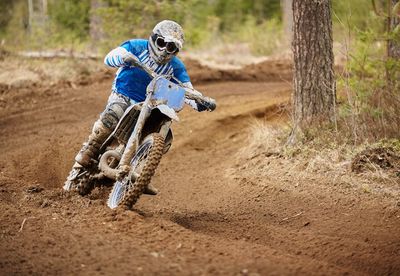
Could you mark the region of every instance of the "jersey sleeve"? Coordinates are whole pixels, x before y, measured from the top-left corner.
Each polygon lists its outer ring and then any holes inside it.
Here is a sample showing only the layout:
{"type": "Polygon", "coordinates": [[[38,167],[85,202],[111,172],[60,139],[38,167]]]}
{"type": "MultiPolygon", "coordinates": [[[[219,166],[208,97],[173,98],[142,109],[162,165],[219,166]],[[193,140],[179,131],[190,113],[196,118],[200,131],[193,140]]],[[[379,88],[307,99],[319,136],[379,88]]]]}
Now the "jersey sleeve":
{"type": "Polygon", "coordinates": [[[119,67],[126,66],[129,64],[126,64],[123,60],[123,56],[125,56],[128,52],[138,57],[138,55],[142,52],[143,48],[145,48],[146,43],[144,40],[132,39],[134,40],[130,40],[126,41],[119,46],[108,53],[105,58],[104,61],[105,64],[111,67],[119,67]]]}
{"type": "Polygon", "coordinates": [[[119,46],[125,49],[129,52],[133,54],[138,57],[139,54],[146,48],[146,44],[145,40],[137,39],[134,39],[126,41],[119,46]]]}
{"type": "Polygon", "coordinates": [[[105,58],[104,61],[105,64],[111,67],[120,67],[125,65],[125,64],[122,57],[127,50],[126,49],[121,47],[117,47],[108,53],[105,58]]]}
{"type": "Polygon", "coordinates": [[[190,82],[190,78],[188,74],[185,66],[181,60],[176,57],[175,57],[173,61],[174,75],[177,79],[183,83],[185,83],[190,82]]]}

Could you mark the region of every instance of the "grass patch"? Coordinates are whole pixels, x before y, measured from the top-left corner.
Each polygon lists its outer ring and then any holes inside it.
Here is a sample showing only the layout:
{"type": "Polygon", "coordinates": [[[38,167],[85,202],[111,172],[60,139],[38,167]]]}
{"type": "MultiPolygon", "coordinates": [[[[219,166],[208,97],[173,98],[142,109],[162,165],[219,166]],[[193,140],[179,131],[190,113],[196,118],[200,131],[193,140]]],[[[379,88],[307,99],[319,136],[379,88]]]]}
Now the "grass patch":
{"type": "Polygon", "coordinates": [[[296,144],[288,146],[286,142],[291,130],[286,127],[272,126],[266,121],[256,121],[249,127],[249,133],[245,146],[238,151],[236,167],[234,176],[261,179],[258,183],[262,185],[281,185],[287,190],[298,190],[300,186],[302,191],[314,191],[320,193],[325,189],[335,193],[350,194],[363,194],[378,198],[385,198],[396,203],[400,195],[400,139],[381,140],[373,144],[365,143],[357,145],[343,142],[328,129],[321,129],[315,130],[316,135],[305,137],[296,144]],[[357,171],[352,170],[352,165],[367,149],[377,149],[370,152],[382,152],[387,154],[377,154],[369,160],[371,165],[368,169],[357,171]],[[318,183],[319,188],[311,187],[318,183]]]}

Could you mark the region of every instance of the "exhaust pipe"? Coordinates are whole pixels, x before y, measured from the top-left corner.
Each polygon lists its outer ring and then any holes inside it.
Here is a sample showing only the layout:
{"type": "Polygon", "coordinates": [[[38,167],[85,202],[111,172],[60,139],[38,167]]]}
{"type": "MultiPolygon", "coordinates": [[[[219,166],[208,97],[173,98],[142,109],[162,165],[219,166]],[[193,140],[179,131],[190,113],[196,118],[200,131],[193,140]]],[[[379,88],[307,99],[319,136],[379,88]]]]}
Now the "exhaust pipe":
{"type": "Polygon", "coordinates": [[[118,169],[109,167],[109,161],[108,163],[109,158],[114,158],[117,163],[118,164],[121,158],[121,154],[118,151],[114,150],[110,150],[106,152],[105,152],[100,159],[99,163],[99,167],[100,169],[107,178],[114,179],[115,181],[118,170],[118,169]]]}

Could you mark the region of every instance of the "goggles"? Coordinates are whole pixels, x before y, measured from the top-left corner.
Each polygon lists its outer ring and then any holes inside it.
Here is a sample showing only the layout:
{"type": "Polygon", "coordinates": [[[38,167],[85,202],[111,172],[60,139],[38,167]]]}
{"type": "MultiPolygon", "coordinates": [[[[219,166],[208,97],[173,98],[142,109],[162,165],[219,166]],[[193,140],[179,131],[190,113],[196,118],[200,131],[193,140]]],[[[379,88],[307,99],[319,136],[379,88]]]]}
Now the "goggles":
{"type": "Polygon", "coordinates": [[[165,49],[168,54],[173,54],[178,52],[179,50],[179,49],[174,42],[165,42],[164,38],[156,34],[152,34],[152,39],[157,47],[160,49],[158,50],[163,50],[165,49]]]}

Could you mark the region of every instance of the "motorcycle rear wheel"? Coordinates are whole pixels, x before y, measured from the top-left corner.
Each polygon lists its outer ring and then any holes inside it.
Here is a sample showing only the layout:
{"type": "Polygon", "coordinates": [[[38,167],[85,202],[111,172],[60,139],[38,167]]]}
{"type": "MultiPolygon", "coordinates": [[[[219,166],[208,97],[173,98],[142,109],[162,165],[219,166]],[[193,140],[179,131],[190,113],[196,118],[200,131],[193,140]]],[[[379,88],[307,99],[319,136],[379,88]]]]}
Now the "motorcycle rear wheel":
{"type": "Polygon", "coordinates": [[[111,209],[116,208],[122,204],[129,209],[135,204],[144,191],[147,186],[151,181],[151,179],[162,158],[164,147],[164,139],[159,133],[154,133],[146,137],[133,158],[131,164],[131,173],[121,182],[117,181],[114,185],[109,197],[107,204],[111,209]],[[139,176],[132,183],[132,174],[134,173],[139,176]]]}

